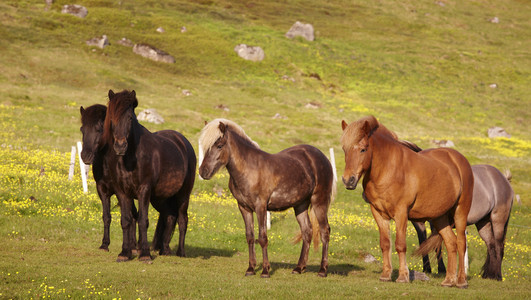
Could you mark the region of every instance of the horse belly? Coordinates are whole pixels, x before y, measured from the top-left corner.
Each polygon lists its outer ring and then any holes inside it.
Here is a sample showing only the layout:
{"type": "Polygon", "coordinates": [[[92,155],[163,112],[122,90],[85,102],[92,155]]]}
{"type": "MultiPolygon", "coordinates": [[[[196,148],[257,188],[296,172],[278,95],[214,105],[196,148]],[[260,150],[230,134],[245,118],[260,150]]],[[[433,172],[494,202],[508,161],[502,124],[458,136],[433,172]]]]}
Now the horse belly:
{"type": "Polygon", "coordinates": [[[267,208],[272,211],[277,211],[284,210],[297,205],[299,203],[309,199],[311,192],[309,187],[304,184],[288,185],[284,184],[280,186],[277,186],[271,194],[268,201],[267,208]]]}

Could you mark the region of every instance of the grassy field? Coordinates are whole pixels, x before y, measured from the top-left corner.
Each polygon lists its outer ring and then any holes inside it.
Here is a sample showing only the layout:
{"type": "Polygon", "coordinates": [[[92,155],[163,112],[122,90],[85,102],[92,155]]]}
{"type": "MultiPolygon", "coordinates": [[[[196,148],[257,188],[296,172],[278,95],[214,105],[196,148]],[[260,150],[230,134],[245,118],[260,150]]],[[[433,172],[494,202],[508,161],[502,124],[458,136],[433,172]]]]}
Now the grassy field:
{"type": "MultiPolygon", "coordinates": [[[[5,257],[0,263],[0,298],[255,298],[266,296],[277,298],[389,298],[393,297],[436,298],[529,298],[531,294],[531,156],[531,88],[531,37],[530,4],[525,1],[368,1],[184,1],[84,0],[75,2],[88,7],[89,15],[84,19],[60,13],[62,6],[70,1],[56,0],[47,11],[43,0],[8,0],[0,2],[0,241],[5,257]],[[299,258],[300,246],[289,242],[299,228],[291,210],[273,214],[272,227],[268,234],[272,278],[244,277],[248,257],[243,222],[235,202],[227,188],[228,175],[225,171],[210,181],[196,181],[189,211],[190,222],[186,246],[188,258],[156,257],[151,265],[139,262],[114,263],[122,244],[118,207],[113,208],[110,253],[98,251],[102,235],[101,206],[91,180],[88,194],[83,194],[80,179],[67,181],[70,147],[80,140],[79,106],[106,102],[107,90],[135,89],[140,103],[136,113],[146,108],[156,108],[167,121],[163,125],[144,124],[149,130],[176,129],[188,137],[196,149],[198,135],[205,121],[224,116],[237,122],[269,153],[300,143],[315,145],[328,155],[328,148],[334,148],[339,175],[343,172],[344,158],[339,144],[341,119],[352,121],[371,113],[396,134],[425,148],[435,147],[432,140],[450,139],[472,164],[486,163],[513,172],[512,186],[523,202],[514,204],[508,231],[502,282],[481,279],[478,274],[485,258],[485,247],[474,226],[469,228],[470,269],[468,290],[440,288],[443,278],[435,273],[428,282],[414,281],[410,284],[380,283],[381,261],[377,227],[359,191],[346,191],[340,182],[337,197],[331,208],[330,274],[326,279],[316,278],[321,254],[311,251],[308,272],[299,276],[289,274],[299,258]],[[156,63],[141,57],[116,42],[124,36],[136,43],[149,43],[175,56],[176,64],[156,63]],[[241,43],[263,47],[267,57],[261,63],[241,60],[232,49],[241,43]],[[283,36],[295,21],[314,24],[317,40],[289,39],[283,36]],[[112,45],[102,49],[87,46],[84,41],[106,33],[112,45]],[[505,128],[512,138],[488,139],[487,129],[496,125],[505,128]],[[364,263],[366,253],[377,257],[377,263],[364,263]],[[308,103],[318,104],[318,109],[305,108],[308,103]],[[217,108],[219,104],[229,108],[229,112],[217,108]],[[272,119],[277,113],[285,118],[272,119]],[[500,23],[489,21],[496,16],[500,23]]],[[[408,229],[408,254],[419,244],[412,227],[408,229]]],[[[421,271],[421,259],[408,255],[409,269],[421,271]]],[[[155,225],[157,213],[151,210],[150,223],[155,225]]],[[[392,264],[398,269],[396,253],[392,264]]]]}

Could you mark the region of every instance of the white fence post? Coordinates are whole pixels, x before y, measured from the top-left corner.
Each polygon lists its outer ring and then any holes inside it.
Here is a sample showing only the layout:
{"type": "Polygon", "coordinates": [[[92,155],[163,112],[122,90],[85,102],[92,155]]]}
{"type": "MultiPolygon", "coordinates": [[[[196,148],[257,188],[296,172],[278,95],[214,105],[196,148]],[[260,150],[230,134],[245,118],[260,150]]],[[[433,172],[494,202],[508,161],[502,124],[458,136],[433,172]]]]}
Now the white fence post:
{"type": "Polygon", "coordinates": [[[333,175],[336,181],[337,179],[337,173],[335,160],[334,149],[332,148],[329,149],[330,153],[330,160],[333,170],[333,175]]]}
{"type": "MultiPolygon", "coordinates": [[[[198,141],[198,153],[199,151],[198,156],[199,156],[198,159],[198,169],[201,166],[204,156],[203,150],[201,146],[200,141],[198,141]]],[[[198,175],[200,180],[202,180],[204,179],[200,176],[202,175],[198,175]]]]}
{"type": "MultiPolygon", "coordinates": [[[[468,243],[466,240],[466,248],[465,252],[464,261],[465,274],[468,274],[469,263],[468,254],[468,243]]],[[[465,238],[467,235],[467,230],[465,230],[465,238]]]]}
{"type": "Polygon", "coordinates": [[[69,169],[69,173],[68,180],[71,181],[72,181],[74,176],[75,170],[76,149],[76,147],[74,146],[72,146],[71,152],[71,156],[69,169]]]}
{"type": "Polygon", "coordinates": [[[80,165],[81,176],[83,185],[83,189],[84,193],[87,193],[88,191],[87,180],[87,170],[86,166],[81,157],[82,148],[82,144],[79,140],[77,143],[78,153],[80,165]]]}

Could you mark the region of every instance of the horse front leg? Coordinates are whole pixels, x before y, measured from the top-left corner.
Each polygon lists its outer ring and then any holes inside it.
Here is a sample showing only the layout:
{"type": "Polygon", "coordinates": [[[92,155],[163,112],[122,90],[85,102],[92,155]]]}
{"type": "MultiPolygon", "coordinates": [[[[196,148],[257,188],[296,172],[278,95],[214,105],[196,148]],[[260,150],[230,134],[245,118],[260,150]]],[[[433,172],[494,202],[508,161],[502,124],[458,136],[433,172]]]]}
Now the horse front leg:
{"type": "Polygon", "coordinates": [[[148,212],[150,201],[151,194],[151,190],[149,186],[145,185],[139,189],[138,204],[138,210],[139,214],[138,218],[139,236],[139,249],[140,251],[139,260],[144,261],[150,261],[151,259],[150,251],[149,246],[147,239],[147,231],[149,222],[148,217],[148,212]]]}
{"type": "Polygon", "coordinates": [[[108,247],[110,243],[110,233],[109,233],[111,221],[110,206],[110,198],[112,194],[106,191],[108,190],[102,184],[97,184],[97,191],[102,204],[102,219],[104,227],[104,232],[101,246],[98,248],[107,252],[109,251],[108,247]]]}
{"type": "MultiPolygon", "coordinates": [[[[296,218],[300,226],[301,233],[302,239],[302,247],[299,260],[296,266],[292,272],[292,274],[300,274],[304,272],[306,268],[308,257],[310,245],[312,237],[312,225],[309,218],[308,213],[308,205],[306,204],[294,208],[296,218]]],[[[315,223],[314,226],[318,226],[315,223]]]]}
{"type": "Polygon", "coordinates": [[[399,276],[395,282],[405,283],[409,282],[409,271],[406,258],[406,254],[407,246],[406,242],[407,218],[407,211],[400,211],[395,214],[396,234],[395,248],[398,254],[399,260],[399,276]]]}
{"type": "Polygon", "coordinates": [[[379,229],[380,237],[380,245],[382,253],[383,263],[383,269],[382,273],[380,277],[380,281],[391,281],[392,268],[391,261],[390,241],[390,237],[389,220],[384,219],[380,213],[371,204],[371,211],[377,223],[379,229]]]}
{"type": "Polygon", "coordinates": [[[263,270],[261,276],[263,278],[270,278],[270,272],[271,268],[270,263],[268,257],[268,253],[267,249],[268,245],[267,232],[267,226],[266,222],[267,214],[267,209],[265,205],[256,210],[258,224],[259,226],[259,236],[257,241],[260,245],[262,249],[263,259],[263,264],[262,266],[263,270]]]}
{"type": "Polygon", "coordinates": [[[131,230],[130,230],[132,223],[134,227],[133,221],[132,206],[134,200],[128,197],[123,196],[118,196],[120,202],[121,214],[121,224],[123,235],[122,250],[120,254],[118,255],[117,262],[122,262],[130,260],[132,257],[132,249],[133,245],[131,243],[131,236],[130,238],[131,230]]]}
{"type": "Polygon", "coordinates": [[[245,276],[255,275],[256,259],[255,248],[254,243],[255,245],[254,232],[254,224],[253,213],[247,209],[239,205],[239,209],[241,213],[245,224],[246,232],[246,239],[248,244],[249,256],[249,266],[246,271],[245,276]]]}

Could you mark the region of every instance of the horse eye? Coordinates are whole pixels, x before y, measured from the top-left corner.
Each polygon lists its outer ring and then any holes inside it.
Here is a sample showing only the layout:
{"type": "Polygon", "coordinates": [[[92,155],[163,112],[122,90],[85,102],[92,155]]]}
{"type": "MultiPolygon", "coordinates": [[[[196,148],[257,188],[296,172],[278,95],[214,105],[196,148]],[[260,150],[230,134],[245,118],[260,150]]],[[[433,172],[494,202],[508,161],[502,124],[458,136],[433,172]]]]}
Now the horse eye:
{"type": "Polygon", "coordinates": [[[367,149],[361,149],[361,153],[363,153],[367,151],[367,149]]]}
{"type": "Polygon", "coordinates": [[[223,145],[219,144],[221,145],[217,145],[217,147],[218,149],[222,149],[223,145]]]}

